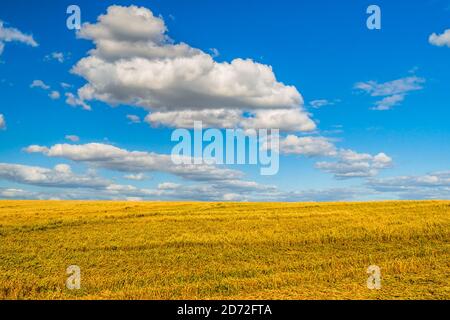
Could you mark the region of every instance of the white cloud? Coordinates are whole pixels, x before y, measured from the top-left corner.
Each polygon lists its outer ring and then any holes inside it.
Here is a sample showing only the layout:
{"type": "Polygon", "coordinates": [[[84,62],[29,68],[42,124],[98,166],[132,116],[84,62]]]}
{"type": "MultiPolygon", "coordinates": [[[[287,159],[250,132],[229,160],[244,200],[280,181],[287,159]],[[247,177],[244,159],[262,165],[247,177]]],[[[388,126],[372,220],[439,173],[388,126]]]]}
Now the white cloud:
{"type": "MultiPolygon", "coordinates": [[[[117,184],[99,177],[91,171],[83,175],[73,173],[70,166],[66,164],[60,164],[51,169],[41,167],[4,163],[0,163],[0,179],[16,183],[42,187],[39,192],[30,192],[19,189],[0,189],[0,197],[8,198],[61,199],[119,199],[138,198],[143,199],[198,200],[221,201],[259,199],[271,199],[270,194],[276,192],[276,188],[271,186],[264,186],[252,181],[233,180],[233,176],[228,179],[215,179],[211,181],[200,181],[196,184],[165,182],[159,184],[155,189],[142,189],[132,185],[117,184]],[[47,191],[47,187],[58,191],[47,191]]],[[[133,180],[138,177],[143,178],[141,174],[133,175],[133,180]]],[[[36,147],[31,150],[38,150],[36,147]]]]}
{"type": "Polygon", "coordinates": [[[139,174],[133,174],[125,175],[124,178],[129,180],[142,181],[148,178],[142,173],[137,173],[139,174]]]}
{"type": "Polygon", "coordinates": [[[60,84],[63,89],[65,90],[69,89],[73,87],[72,85],[64,82],[61,82],[60,84]]]}
{"type": "Polygon", "coordinates": [[[166,182],[158,185],[158,189],[163,190],[171,190],[176,189],[182,186],[179,184],[167,182],[166,182]]]}
{"type": "Polygon", "coordinates": [[[37,145],[32,145],[28,147],[22,150],[28,153],[46,153],[50,150],[46,147],[37,145]]]}
{"type": "Polygon", "coordinates": [[[242,177],[242,172],[210,165],[202,164],[188,164],[176,165],[172,163],[171,155],[144,152],[140,151],[130,151],[110,145],[98,143],[91,143],[82,145],[58,144],[49,148],[40,146],[33,145],[26,148],[25,151],[31,153],[42,153],[50,157],[58,157],[68,159],[77,162],[84,162],[96,167],[119,171],[132,173],[153,172],[153,171],[170,173],[191,180],[201,181],[224,180],[230,180],[242,177]]]}
{"type": "Polygon", "coordinates": [[[59,62],[59,63],[63,63],[65,61],[65,57],[64,53],[60,52],[52,52],[51,54],[47,55],[46,54],[45,60],[55,60],[59,62]]]}
{"type": "Polygon", "coordinates": [[[80,140],[78,136],[74,135],[67,135],[66,134],[65,139],[70,141],[73,142],[78,142],[80,140]]]}
{"type": "Polygon", "coordinates": [[[194,121],[201,121],[204,128],[232,128],[239,127],[245,129],[262,129],[269,128],[280,129],[286,131],[309,131],[315,129],[315,124],[309,120],[308,115],[297,109],[256,110],[248,112],[245,118],[242,110],[224,109],[208,109],[204,110],[190,110],[161,112],[150,113],[144,120],[154,126],[162,125],[181,128],[194,128],[194,121]]]}
{"type": "Polygon", "coordinates": [[[238,110],[216,109],[214,110],[209,109],[205,110],[186,110],[178,111],[156,112],[150,113],[144,120],[153,126],[161,125],[180,128],[194,128],[194,121],[201,121],[204,128],[214,128],[218,127],[231,128],[236,127],[241,120],[241,112],[238,110]]]}
{"type": "Polygon", "coordinates": [[[340,150],[337,156],[339,161],[333,162],[320,162],[316,163],[315,167],[326,172],[334,174],[335,178],[340,179],[358,178],[367,177],[372,177],[378,174],[381,169],[386,169],[392,166],[392,159],[384,153],[380,153],[374,156],[366,153],[358,153],[351,150],[340,150]]]}
{"type": "Polygon", "coordinates": [[[60,98],[60,93],[57,91],[52,91],[49,95],[49,96],[52,100],[56,100],[60,98]]]}
{"type": "Polygon", "coordinates": [[[0,130],[5,130],[6,128],[6,122],[5,118],[3,114],[0,114],[0,130]]]}
{"type": "Polygon", "coordinates": [[[184,200],[188,199],[188,200],[221,201],[247,201],[253,199],[261,199],[264,201],[271,199],[270,194],[277,190],[275,187],[260,185],[258,183],[250,181],[220,181],[206,184],[205,183],[193,185],[183,185],[169,182],[161,183],[155,191],[158,197],[167,197],[173,199],[184,200]]]}
{"type": "Polygon", "coordinates": [[[126,118],[131,122],[129,123],[134,123],[134,124],[138,123],[142,122],[141,121],[140,117],[136,115],[129,114],[125,116],[127,117],[126,118]]]}
{"type": "Polygon", "coordinates": [[[46,84],[41,80],[33,80],[33,81],[30,86],[30,88],[40,88],[44,90],[49,90],[50,88],[51,87],[46,84]]]}
{"type": "Polygon", "coordinates": [[[394,94],[396,95],[388,96],[386,97],[381,100],[376,102],[375,106],[371,109],[381,111],[385,110],[389,110],[403,102],[405,98],[405,94],[394,94]]]}
{"type": "Polygon", "coordinates": [[[360,89],[367,92],[372,96],[376,97],[381,96],[388,96],[398,94],[403,94],[411,91],[423,89],[422,85],[425,81],[424,79],[414,76],[403,78],[383,83],[379,83],[375,81],[363,82],[357,83],[354,88],[360,89]]]}
{"type": "Polygon", "coordinates": [[[55,166],[53,169],[49,169],[40,167],[5,163],[0,163],[0,179],[6,180],[14,182],[39,186],[52,187],[57,187],[78,188],[82,187],[97,188],[106,186],[108,183],[107,181],[90,175],[79,175],[72,173],[72,172],[69,166],[64,164],[55,166]]]}
{"type": "Polygon", "coordinates": [[[0,198],[13,199],[27,199],[33,196],[34,196],[34,194],[27,191],[21,189],[9,188],[0,188],[0,198]]]}
{"type": "Polygon", "coordinates": [[[334,105],[338,102],[340,102],[341,101],[337,99],[333,101],[332,101],[325,99],[320,99],[316,100],[310,101],[310,106],[316,109],[322,108],[322,107],[334,105]]]}
{"type": "Polygon", "coordinates": [[[241,126],[246,129],[259,129],[270,128],[279,129],[283,131],[313,131],[316,127],[314,123],[310,118],[308,114],[297,108],[290,109],[257,110],[248,117],[241,119],[241,126]]]}
{"type": "Polygon", "coordinates": [[[48,97],[52,99],[52,100],[56,100],[60,98],[61,96],[60,92],[56,90],[51,90],[51,87],[41,80],[33,80],[33,81],[30,86],[30,88],[39,88],[48,91],[50,91],[48,95],[48,97]]]}
{"type": "Polygon", "coordinates": [[[370,179],[367,185],[378,192],[387,193],[393,193],[397,194],[399,198],[406,199],[450,199],[450,171],[445,172],[435,172],[420,176],[401,176],[379,179],[370,179]]]}
{"type": "Polygon", "coordinates": [[[331,189],[315,190],[308,190],[289,192],[282,192],[276,195],[275,201],[294,201],[310,202],[349,201],[353,201],[361,197],[366,197],[369,195],[369,191],[365,190],[353,188],[329,188],[331,189]]]}
{"type": "Polygon", "coordinates": [[[69,92],[67,92],[65,93],[66,99],[66,103],[71,106],[74,107],[80,107],[84,110],[90,111],[91,109],[91,107],[86,103],[82,100],[73,94],[69,92]]]}
{"type": "Polygon", "coordinates": [[[355,89],[361,90],[369,94],[373,97],[384,97],[375,103],[373,110],[389,110],[403,101],[407,94],[412,91],[422,90],[423,86],[421,86],[425,83],[425,79],[415,76],[411,76],[392,81],[381,83],[375,81],[361,82],[355,84],[355,89]]]}
{"type": "Polygon", "coordinates": [[[310,157],[323,156],[335,156],[337,153],[336,148],[333,143],[330,142],[329,139],[322,137],[300,137],[293,135],[289,135],[284,138],[280,139],[279,145],[280,149],[280,153],[285,154],[291,154],[302,155],[310,157]]]}
{"type": "Polygon", "coordinates": [[[17,29],[15,28],[9,28],[4,26],[4,22],[0,20],[0,55],[2,54],[5,46],[5,43],[10,42],[18,42],[26,44],[33,47],[37,47],[38,43],[34,40],[32,36],[23,33],[17,29]]]}
{"type": "Polygon", "coordinates": [[[86,79],[88,83],[78,91],[79,100],[84,101],[96,99],[112,105],[124,104],[138,106],[152,112],[147,119],[150,123],[172,126],[187,125],[194,116],[188,116],[188,112],[192,111],[220,117],[224,115],[234,117],[230,120],[209,118],[211,123],[228,124],[241,123],[249,127],[276,126],[272,128],[302,131],[313,130],[315,125],[303,108],[303,99],[295,87],[286,85],[277,80],[270,66],[257,63],[249,59],[235,59],[230,62],[216,62],[211,55],[183,43],[174,43],[167,35],[167,28],[162,18],[154,16],[152,12],[145,8],[133,6],[128,7],[110,6],[106,15],[101,15],[95,24],[86,23],[78,33],[78,37],[94,41],[95,48],[89,52],[89,56],[80,60],[72,71],[86,79]],[[251,112],[255,117],[248,119],[244,116],[245,112],[251,112]],[[235,120],[236,114],[241,119],[235,120]],[[187,119],[179,118],[187,115],[187,119]]]}
{"type": "Polygon", "coordinates": [[[446,46],[450,47],[450,29],[446,29],[443,33],[439,35],[435,33],[431,34],[429,38],[429,43],[436,46],[446,46]]]}

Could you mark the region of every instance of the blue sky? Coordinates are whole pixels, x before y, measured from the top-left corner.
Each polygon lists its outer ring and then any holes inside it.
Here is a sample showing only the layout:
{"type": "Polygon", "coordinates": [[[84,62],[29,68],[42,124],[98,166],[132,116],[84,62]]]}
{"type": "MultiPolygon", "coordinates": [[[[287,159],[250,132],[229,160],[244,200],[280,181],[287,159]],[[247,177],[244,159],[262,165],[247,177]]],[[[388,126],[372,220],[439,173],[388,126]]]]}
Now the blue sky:
{"type": "Polygon", "coordinates": [[[21,0],[0,4],[0,139],[0,198],[217,200],[306,201],[401,199],[450,199],[449,140],[450,63],[450,1],[269,1],[78,1],[83,27],[78,33],[66,27],[66,8],[74,2],[50,0],[35,2],[21,0]],[[267,125],[280,129],[280,171],[274,176],[261,176],[256,166],[201,166],[197,168],[171,166],[169,155],[174,144],[170,139],[172,131],[193,119],[213,122],[220,130],[228,127],[257,128],[267,125]],[[368,30],[366,9],[371,3],[381,7],[382,30],[368,30]]]}

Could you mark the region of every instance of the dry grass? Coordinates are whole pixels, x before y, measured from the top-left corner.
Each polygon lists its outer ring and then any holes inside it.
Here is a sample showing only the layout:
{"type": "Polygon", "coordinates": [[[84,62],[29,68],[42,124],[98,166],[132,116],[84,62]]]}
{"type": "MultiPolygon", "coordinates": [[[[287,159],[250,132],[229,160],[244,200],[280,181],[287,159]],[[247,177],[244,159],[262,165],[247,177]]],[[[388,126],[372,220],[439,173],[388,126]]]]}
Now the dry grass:
{"type": "Polygon", "coordinates": [[[201,203],[34,201],[0,201],[0,299],[298,299],[450,299],[449,237],[450,225],[450,202],[430,201],[426,202],[336,203],[319,204],[309,203],[201,203]],[[81,290],[65,289],[66,267],[73,264],[80,266],[82,273],[81,290]],[[366,288],[367,267],[373,264],[380,266],[382,273],[382,290],[370,290],[366,288]]]}

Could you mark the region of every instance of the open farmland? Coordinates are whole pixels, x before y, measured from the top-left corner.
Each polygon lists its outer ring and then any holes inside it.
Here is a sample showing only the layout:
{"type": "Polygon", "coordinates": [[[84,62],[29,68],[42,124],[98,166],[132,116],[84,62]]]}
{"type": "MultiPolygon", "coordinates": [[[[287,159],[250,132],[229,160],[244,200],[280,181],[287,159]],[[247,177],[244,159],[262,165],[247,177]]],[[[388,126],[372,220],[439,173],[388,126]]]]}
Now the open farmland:
{"type": "Polygon", "coordinates": [[[450,202],[438,201],[409,202],[348,203],[213,203],[42,201],[0,201],[0,299],[259,299],[450,299],[450,202]],[[70,264],[81,267],[81,288],[77,290],[66,289],[66,269],[70,264]],[[366,283],[368,275],[366,271],[371,264],[381,267],[381,290],[368,290],[366,283]]]}

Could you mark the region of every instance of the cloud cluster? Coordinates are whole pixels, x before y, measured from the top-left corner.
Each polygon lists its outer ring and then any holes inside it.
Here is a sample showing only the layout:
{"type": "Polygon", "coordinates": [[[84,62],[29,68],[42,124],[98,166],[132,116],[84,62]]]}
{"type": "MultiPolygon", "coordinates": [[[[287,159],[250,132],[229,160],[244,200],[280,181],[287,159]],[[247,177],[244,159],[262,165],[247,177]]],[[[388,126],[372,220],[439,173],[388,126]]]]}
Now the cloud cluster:
{"type": "Polygon", "coordinates": [[[12,188],[0,188],[0,198],[5,199],[37,199],[39,198],[36,193],[30,192],[22,189],[12,188]]]}
{"type": "MultiPolygon", "coordinates": [[[[5,163],[0,163],[0,179],[16,183],[53,189],[57,191],[49,191],[42,188],[38,193],[15,188],[0,188],[0,198],[45,199],[52,199],[56,198],[65,199],[156,199],[184,200],[235,201],[242,201],[259,198],[268,198],[270,194],[277,191],[276,187],[261,185],[252,181],[244,181],[230,177],[205,181],[199,181],[195,184],[181,184],[169,182],[159,184],[156,188],[144,189],[128,184],[119,184],[110,180],[102,178],[92,171],[88,171],[88,174],[79,174],[73,173],[70,166],[66,164],[60,164],[51,169],[42,167],[5,163]]],[[[125,177],[132,180],[142,180],[146,178],[143,174],[130,174],[125,177]]],[[[45,148],[30,148],[30,151],[45,151],[45,148]]]]}
{"type": "Polygon", "coordinates": [[[378,192],[389,193],[395,193],[399,195],[399,198],[408,199],[450,199],[450,171],[445,171],[443,172],[435,172],[420,176],[402,176],[379,179],[370,179],[367,185],[378,192]]]}
{"type": "Polygon", "coordinates": [[[450,29],[448,29],[443,32],[443,33],[439,35],[435,33],[431,34],[429,38],[429,43],[436,46],[445,46],[450,47],[450,29]]]}
{"type": "Polygon", "coordinates": [[[193,184],[166,182],[158,184],[156,187],[143,189],[132,185],[120,184],[98,177],[94,173],[82,175],[75,174],[68,165],[60,164],[51,169],[41,167],[12,164],[0,163],[0,180],[4,180],[27,185],[45,187],[38,192],[30,191],[20,188],[0,188],[0,198],[15,199],[99,199],[122,200],[191,200],[214,201],[330,201],[351,200],[358,194],[355,190],[345,189],[319,190],[313,190],[294,192],[282,192],[273,186],[261,185],[253,181],[231,180],[204,182],[193,184]]]}
{"type": "MultiPolygon", "coordinates": [[[[359,153],[352,150],[337,148],[333,142],[329,139],[321,136],[307,136],[301,137],[294,135],[288,135],[279,139],[279,150],[281,154],[290,155],[299,155],[309,157],[328,157],[337,159],[337,161],[331,162],[326,161],[316,162],[315,167],[326,172],[334,174],[335,178],[340,179],[361,178],[372,177],[378,174],[381,169],[386,169],[392,166],[393,160],[383,152],[376,155],[372,155],[365,153],[359,153]]],[[[269,140],[262,143],[262,149],[268,149],[271,145],[269,140]]]]}
{"type": "Polygon", "coordinates": [[[361,90],[374,97],[383,97],[375,103],[373,110],[377,110],[381,111],[385,110],[389,110],[403,102],[407,94],[412,91],[422,90],[425,79],[413,76],[403,78],[383,83],[379,83],[375,81],[361,82],[355,84],[355,89],[361,90]]]}
{"type": "Polygon", "coordinates": [[[9,28],[4,26],[4,22],[0,20],[0,55],[4,52],[5,43],[12,42],[19,42],[33,47],[37,47],[38,43],[34,40],[32,36],[23,33],[17,29],[15,28],[9,28]]]}
{"type": "Polygon", "coordinates": [[[370,191],[359,188],[329,188],[331,189],[315,190],[308,190],[289,192],[285,192],[279,193],[276,197],[276,201],[299,201],[306,202],[341,201],[353,201],[361,197],[367,197],[370,193],[370,191]]]}
{"type": "Polygon", "coordinates": [[[59,99],[61,95],[60,95],[59,91],[50,89],[52,88],[43,81],[38,79],[37,80],[33,80],[30,86],[30,88],[39,88],[49,92],[48,96],[53,100],[57,100],[59,99]]]}
{"type": "Polygon", "coordinates": [[[0,163],[0,179],[2,179],[14,182],[38,186],[51,187],[79,188],[81,187],[98,188],[106,186],[108,183],[107,181],[90,175],[80,175],[74,174],[69,166],[65,164],[56,165],[53,169],[49,169],[40,167],[23,165],[18,164],[0,163]]]}
{"type": "Polygon", "coordinates": [[[89,106],[85,101],[82,100],[72,93],[68,92],[65,93],[66,100],[65,103],[73,107],[80,107],[84,110],[89,111],[91,110],[90,104],[89,106]]]}
{"type": "MultiPolygon", "coordinates": [[[[82,100],[76,95],[70,92],[65,92],[65,103],[73,107],[80,107],[84,110],[91,111],[91,106],[86,103],[86,102],[82,100]]],[[[51,86],[45,83],[44,81],[37,79],[38,80],[33,80],[31,84],[30,83],[30,88],[39,88],[49,92],[48,95],[52,100],[56,100],[60,99],[61,95],[59,91],[55,90],[51,90],[51,86]]],[[[72,86],[66,83],[61,83],[62,88],[65,90],[69,89],[72,86]]]]}
{"type": "Polygon", "coordinates": [[[372,155],[364,153],[358,153],[351,150],[340,150],[337,156],[339,161],[331,162],[319,162],[314,166],[318,169],[334,174],[335,178],[340,179],[359,178],[372,177],[378,174],[379,170],[388,168],[392,166],[392,159],[384,153],[380,153],[376,155],[372,155]]]}
{"type": "Polygon", "coordinates": [[[78,37],[93,41],[96,47],[89,52],[89,56],[79,60],[72,71],[86,79],[88,83],[77,91],[80,101],[96,99],[112,105],[124,104],[142,107],[152,113],[145,119],[153,125],[162,125],[174,127],[192,127],[193,120],[202,120],[206,118],[212,125],[224,127],[264,127],[298,131],[306,131],[315,129],[315,124],[303,109],[303,99],[295,87],[278,82],[271,67],[246,59],[237,58],[229,62],[217,62],[212,55],[183,43],[175,43],[167,36],[167,28],[162,18],[156,16],[147,8],[132,6],[128,7],[110,6],[105,14],[100,16],[95,24],[85,23],[78,33],[78,37]]]}
{"type": "Polygon", "coordinates": [[[138,151],[130,151],[106,144],[98,143],[91,143],[81,145],[63,144],[59,144],[49,147],[33,145],[26,148],[25,151],[29,153],[42,153],[50,157],[57,157],[82,163],[86,163],[94,167],[130,173],[157,172],[163,172],[172,174],[189,180],[200,181],[229,180],[240,178],[244,175],[239,171],[203,164],[182,164],[176,165],[172,163],[171,155],[153,153],[138,151]]]}
{"type": "Polygon", "coordinates": [[[64,63],[64,62],[66,58],[64,54],[65,53],[59,52],[53,52],[50,54],[45,56],[45,60],[49,61],[51,60],[55,60],[59,62],[60,63],[64,63]]]}

